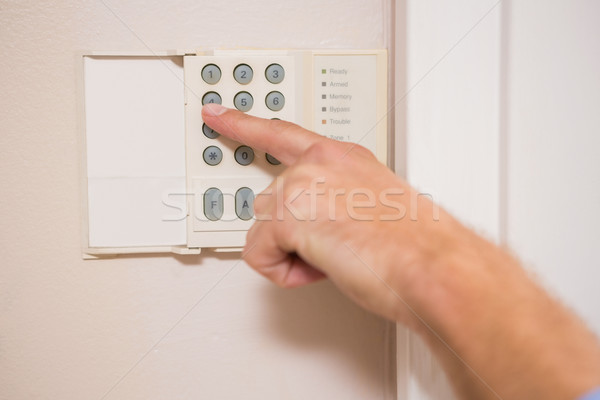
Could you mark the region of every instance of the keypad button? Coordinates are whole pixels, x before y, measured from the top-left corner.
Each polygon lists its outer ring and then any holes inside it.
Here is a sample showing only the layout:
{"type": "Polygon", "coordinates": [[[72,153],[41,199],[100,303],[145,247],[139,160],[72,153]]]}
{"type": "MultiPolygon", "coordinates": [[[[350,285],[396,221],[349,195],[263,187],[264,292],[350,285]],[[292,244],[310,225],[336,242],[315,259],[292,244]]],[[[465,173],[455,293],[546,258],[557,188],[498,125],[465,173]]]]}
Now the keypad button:
{"type": "Polygon", "coordinates": [[[209,188],[204,194],[203,198],[204,206],[204,213],[207,218],[212,221],[216,221],[220,219],[223,215],[224,208],[223,195],[219,189],[215,188],[209,188]]]}
{"type": "Polygon", "coordinates": [[[281,162],[271,155],[267,153],[266,156],[267,161],[271,164],[274,165],[280,165],[281,163],[281,162]]]}
{"type": "Polygon", "coordinates": [[[266,79],[270,82],[274,84],[277,84],[283,81],[285,75],[285,71],[281,65],[277,64],[271,64],[266,68],[265,73],[266,79]]]}
{"type": "Polygon", "coordinates": [[[253,104],[253,98],[251,94],[247,92],[240,92],[235,95],[234,100],[234,104],[237,109],[241,111],[246,112],[250,110],[252,108],[253,104]]]}
{"type": "Polygon", "coordinates": [[[253,77],[253,71],[252,69],[249,65],[245,64],[239,64],[239,65],[235,67],[233,74],[236,81],[241,84],[246,84],[250,83],[253,77]]]}
{"type": "Polygon", "coordinates": [[[282,93],[281,93],[277,91],[273,91],[268,94],[267,95],[265,101],[268,108],[273,111],[280,111],[283,107],[285,103],[285,99],[282,93]]]}
{"type": "Polygon", "coordinates": [[[239,189],[236,193],[235,198],[235,208],[236,214],[239,218],[243,220],[247,220],[251,219],[254,215],[253,203],[254,201],[254,193],[250,188],[244,187],[239,189]]]}
{"type": "Polygon", "coordinates": [[[203,96],[202,101],[202,105],[206,104],[211,103],[221,104],[222,102],[221,96],[217,93],[215,92],[208,92],[203,96]]]}
{"type": "Polygon", "coordinates": [[[214,139],[220,136],[220,134],[216,131],[211,128],[205,124],[203,123],[202,129],[203,133],[207,138],[214,139]]]}
{"type": "Polygon", "coordinates": [[[221,71],[219,67],[217,65],[213,64],[207,64],[202,70],[201,74],[204,81],[209,84],[214,84],[218,83],[221,77],[221,71]]]}
{"type": "Polygon", "coordinates": [[[204,150],[203,154],[203,158],[206,163],[212,166],[216,165],[220,163],[223,155],[221,149],[215,146],[209,146],[204,150]]]}
{"type": "Polygon", "coordinates": [[[247,146],[239,146],[235,151],[235,160],[241,165],[249,165],[254,159],[254,154],[253,149],[247,146]]]}

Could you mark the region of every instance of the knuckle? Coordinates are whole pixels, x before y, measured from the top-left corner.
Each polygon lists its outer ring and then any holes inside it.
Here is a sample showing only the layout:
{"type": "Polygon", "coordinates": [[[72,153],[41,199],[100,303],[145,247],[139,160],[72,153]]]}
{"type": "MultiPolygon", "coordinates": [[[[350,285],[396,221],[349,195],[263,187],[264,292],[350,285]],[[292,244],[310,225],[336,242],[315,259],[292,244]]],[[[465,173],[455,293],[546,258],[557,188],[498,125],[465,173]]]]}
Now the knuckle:
{"type": "Polygon", "coordinates": [[[335,143],[328,140],[319,140],[309,146],[302,155],[302,159],[307,161],[314,162],[321,162],[330,159],[333,151],[335,151],[335,143]]]}
{"type": "Polygon", "coordinates": [[[352,144],[349,149],[349,152],[357,155],[363,157],[374,159],[375,157],[373,153],[370,150],[363,146],[358,144],[352,144]]]}

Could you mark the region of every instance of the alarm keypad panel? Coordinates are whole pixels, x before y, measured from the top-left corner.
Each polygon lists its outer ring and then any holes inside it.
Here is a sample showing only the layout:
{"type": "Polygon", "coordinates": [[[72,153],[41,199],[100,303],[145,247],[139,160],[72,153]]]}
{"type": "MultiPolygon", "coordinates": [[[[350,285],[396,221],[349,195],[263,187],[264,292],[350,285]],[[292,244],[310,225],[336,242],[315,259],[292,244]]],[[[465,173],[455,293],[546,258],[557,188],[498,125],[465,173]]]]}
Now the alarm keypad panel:
{"type": "Polygon", "coordinates": [[[255,220],[253,205],[255,198],[286,168],[272,155],[223,136],[204,123],[201,112],[204,104],[215,103],[261,118],[286,120],[333,139],[357,143],[371,150],[381,162],[387,163],[388,148],[387,107],[387,55],[385,50],[210,50],[138,57],[119,54],[84,56],[85,80],[91,80],[92,84],[85,83],[86,154],[92,153],[94,165],[106,165],[107,173],[86,176],[84,236],[84,257],[129,253],[162,253],[197,254],[204,248],[228,251],[243,248],[247,231],[255,220]],[[127,177],[130,193],[141,193],[135,196],[108,189],[124,184],[122,173],[116,168],[109,168],[114,157],[111,151],[119,137],[134,156],[126,162],[138,171],[135,176],[127,177]],[[139,137],[153,138],[152,149],[160,149],[172,137],[175,142],[163,156],[161,165],[172,166],[177,175],[164,172],[140,151],[137,157],[135,144],[139,137]],[[138,103],[135,115],[123,108],[113,107],[113,99],[120,97],[138,103]],[[157,90],[147,92],[157,97],[138,97],[153,82],[170,90],[168,100],[157,90]],[[132,70],[131,78],[122,77],[120,86],[109,85],[120,75],[120,68],[132,70]],[[90,121],[109,121],[114,116],[110,132],[102,125],[92,126],[90,121]],[[180,129],[170,132],[163,127],[169,124],[185,129],[180,137],[180,129]],[[130,128],[119,130],[118,120],[128,120],[130,128]],[[101,193],[92,186],[105,185],[107,190],[101,193]],[[160,198],[141,194],[146,192],[161,193],[160,198]],[[185,169],[180,168],[181,154],[185,154],[185,169]],[[179,186],[178,175],[183,177],[184,186],[179,186]],[[178,84],[183,95],[178,99],[178,84]],[[164,110],[170,106],[167,120],[164,110]],[[173,65],[166,65],[164,60],[172,61],[173,65]]]}
{"type": "Polygon", "coordinates": [[[294,101],[296,97],[295,60],[293,56],[278,55],[260,56],[242,55],[204,56],[190,55],[184,57],[186,137],[186,170],[189,199],[187,229],[188,245],[202,247],[243,247],[245,233],[253,223],[254,214],[253,203],[255,195],[263,191],[284,168],[275,158],[263,152],[222,136],[206,125],[202,119],[201,111],[204,104],[217,103],[263,118],[275,118],[300,123],[294,101]]]}

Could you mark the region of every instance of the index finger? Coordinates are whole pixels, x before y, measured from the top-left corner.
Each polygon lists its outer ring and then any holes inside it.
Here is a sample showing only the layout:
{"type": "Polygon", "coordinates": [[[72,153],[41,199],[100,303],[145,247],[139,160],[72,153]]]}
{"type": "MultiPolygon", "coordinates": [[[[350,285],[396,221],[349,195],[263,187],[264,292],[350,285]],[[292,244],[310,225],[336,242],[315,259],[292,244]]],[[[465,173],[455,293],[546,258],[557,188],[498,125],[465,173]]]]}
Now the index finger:
{"type": "Polygon", "coordinates": [[[229,109],[218,104],[205,104],[202,110],[202,118],[207,125],[224,136],[266,152],[279,160],[285,165],[292,165],[302,153],[315,143],[328,140],[324,137],[287,121],[265,119],[251,116],[237,110],[229,109]]]}

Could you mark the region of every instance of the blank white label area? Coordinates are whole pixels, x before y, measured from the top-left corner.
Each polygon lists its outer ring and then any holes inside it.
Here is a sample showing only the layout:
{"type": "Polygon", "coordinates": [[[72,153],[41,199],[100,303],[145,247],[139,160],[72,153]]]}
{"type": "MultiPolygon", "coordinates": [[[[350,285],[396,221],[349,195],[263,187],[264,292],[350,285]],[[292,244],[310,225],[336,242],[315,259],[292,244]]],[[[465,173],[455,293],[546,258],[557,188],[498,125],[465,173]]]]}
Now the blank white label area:
{"type": "Polygon", "coordinates": [[[84,57],[85,110],[89,241],[89,247],[127,247],[181,245],[186,243],[185,210],[185,149],[183,72],[182,57],[84,57]],[[181,210],[166,205],[180,204],[181,210]]]}

